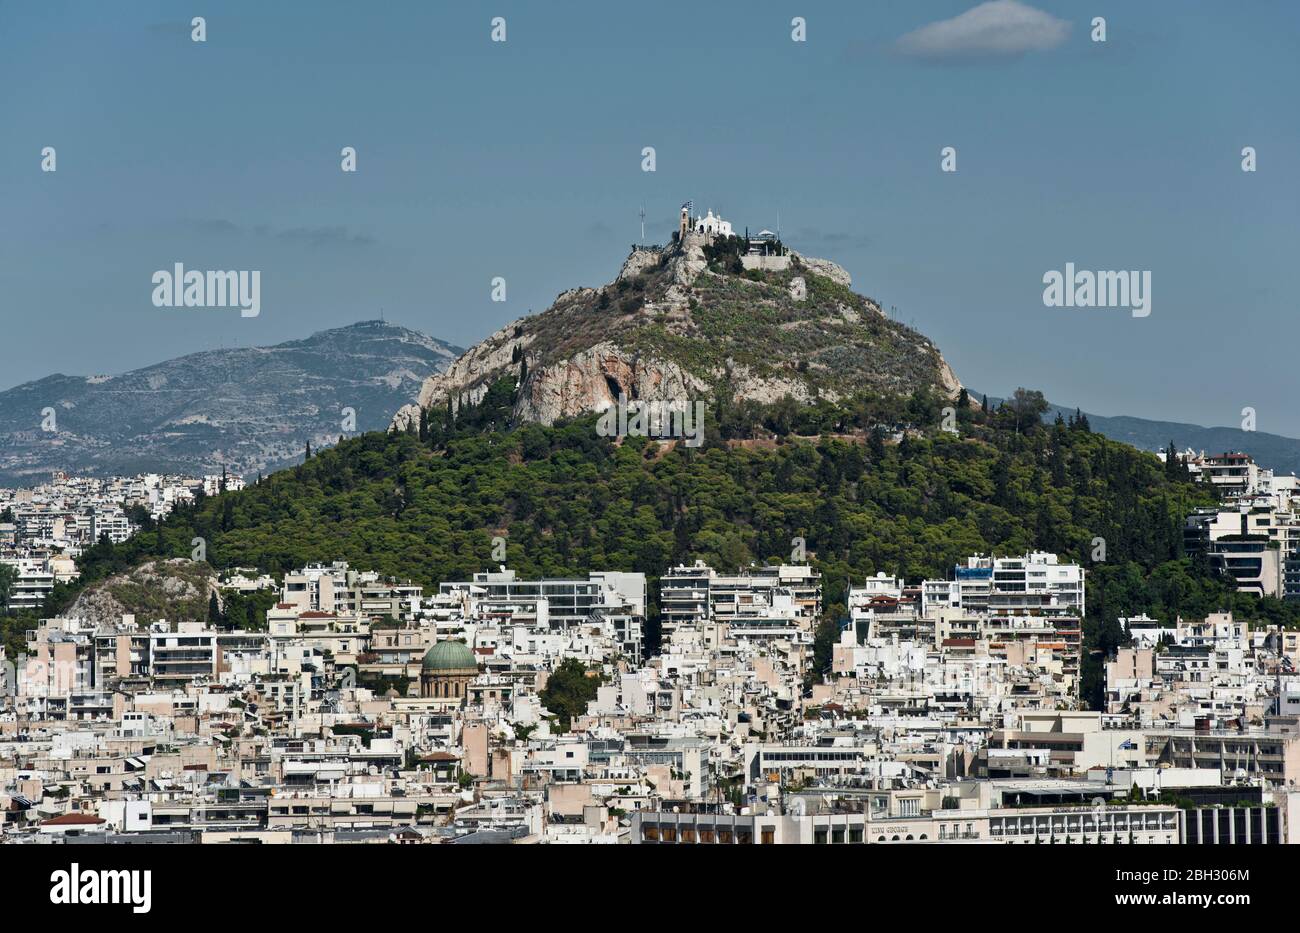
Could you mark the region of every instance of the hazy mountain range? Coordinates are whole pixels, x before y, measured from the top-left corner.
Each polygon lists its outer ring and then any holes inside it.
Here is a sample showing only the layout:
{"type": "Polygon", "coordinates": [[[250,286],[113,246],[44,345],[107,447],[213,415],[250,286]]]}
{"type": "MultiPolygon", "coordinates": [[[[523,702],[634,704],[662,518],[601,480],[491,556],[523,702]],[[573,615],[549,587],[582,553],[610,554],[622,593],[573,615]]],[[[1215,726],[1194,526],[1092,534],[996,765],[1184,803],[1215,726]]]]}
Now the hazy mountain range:
{"type": "MultiPolygon", "coordinates": [[[[675,309],[682,334],[655,347],[627,339],[628,349],[608,343],[613,335],[589,326],[554,328],[577,343],[543,350],[548,315],[516,322],[469,351],[395,324],[370,320],[269,347],[203,351],[114,376],[50,376],[0,392],[0,485],[27,485],[44,480],[53,469],[94,476],[151,472],[256,474],[300,462],[307,442],[322,447],[347,434],[387,428],[396,412],[410,412],[440,396],[475,397],[489,378],[517,371],[527,361],[525,398],[540,410],[527,413],[540,420],[598,406],[613,391],[638,395],[642,382],[689,391],[723,376],[760,398],[802,388],[801,382],[836,369],[814,365],[760,374],[737,362],[737,347],[730,347],[729,373],[720,373],[678,350],[695,344],[693,331],[733,330],[737,296],[693,289],[694,306],[675,309]],[[354,412],[355,428],[347,431],[348,408],[354,412]]],[[[867,352],[872,342],[916,344],[931,370],[906,375],[950,390],[955,380],[932,345],[906,329],[894,329],[870,304],[850,310],[843,290],[834,289],[830,312],[819,307],[817,290],[786,308],[786,282],[770,296],[747,281],[742,287],[774,316],[779,333],[812,326],[828,352],[844,352],[861,340],[855,354],[879,371],[891,352],[867,352]],[[831,329],[865,325],[878,329],[873,333],[831,333],[831,329]]],[[[1300,440],[1267,433],[1086,412],[1093,430],[1145,450],[1162,450],[1171,440],[1181,449],[1247,451],[1261,464],[1283,473],[1300,472],[1300,440]]],[[[631,325],[645,303],[656,316],[672,303],[649,279],[662,275],[672,288],[674,268],[653,262],[640,269],[633,260],[612,286],[567,292],[556,304],[571,316],[609,316],[631,325]]],[[[1054,404],[1044,418],[1073,415],[1074,407],[1054,404]]],[[[826,288],[832,284],[808,267],[803,277],[826,288]]]]}
{"type": "MultiPolygon", "coordinates": [[[[1091,429],[1140,449],[1153,451],[1166,449],[1171,440],[1180,451],[1190,448],[1198,452],[1213,453],[1236,451],[1248,453],[1260,464],[1280,473],[1300,473],[1300,440],[1288,437],[1256,431],[1244,431],[1238,428],[1201,426],[1192,424],[1146,419],[1129,416],[1104,416],[1085,411],[1091,429]]],[[[1076,406],[1053,405],[1043,417],[1048,422],[1054,421],[1058,413],[1067,420],[1076,412],[1076,406]]],[[[1002,398],[989,395],[990,405],[996,405],[1002,398]]],[[[972,398],[981,399],[983,394],[970,389],[972,398]]]]}
{"type": "Polygon", "coordinates": [[[268,347],[207,350],[114,376],[73,376],[56,374],[0,392],[0,485],[31,485],[57,469],[92,476],[143,472],[210,473],[222,471],[248,476],[300,461],[306,445],[335,443],[341,435],[386,428],[395,411],[414,400],[424,379],[446,367],[462,349],[392,323],[366,321],[268,347]],[[354,412],[355,426],[351,431],[347,410],[354,412]]]}

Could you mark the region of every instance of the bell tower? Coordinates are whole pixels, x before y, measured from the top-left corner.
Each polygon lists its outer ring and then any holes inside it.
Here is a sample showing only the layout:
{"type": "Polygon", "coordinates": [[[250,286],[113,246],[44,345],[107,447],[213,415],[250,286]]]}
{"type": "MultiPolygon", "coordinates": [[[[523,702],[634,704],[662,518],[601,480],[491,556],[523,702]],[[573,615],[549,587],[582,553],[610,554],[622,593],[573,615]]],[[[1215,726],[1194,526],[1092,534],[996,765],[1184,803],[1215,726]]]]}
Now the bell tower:
{"type": "Polygon", "coordinates": [[[691,222],[690,213],[692,205],[692,201],[687,201],[682,205],[679,226],[679,241],[682,240],[691,228],[691,222]]]}

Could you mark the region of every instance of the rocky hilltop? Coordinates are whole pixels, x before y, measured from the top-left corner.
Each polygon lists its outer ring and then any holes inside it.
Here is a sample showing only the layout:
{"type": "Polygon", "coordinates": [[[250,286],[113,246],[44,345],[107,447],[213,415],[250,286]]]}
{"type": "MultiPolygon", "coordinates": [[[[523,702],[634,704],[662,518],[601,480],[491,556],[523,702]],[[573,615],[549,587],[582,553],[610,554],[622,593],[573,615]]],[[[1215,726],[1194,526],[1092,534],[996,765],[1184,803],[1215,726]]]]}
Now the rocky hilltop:
{"type": "Polygon", "coordinates": [[[82,590],[64,614],[69,618],[82,619],[97,625],[107,625],[119,622],[124,614],[133,614],[139,624],[146,625],[159,621],[206,621],[211,593],[219,592],[215,573],[208,564],[175,558],[167,560],[150,560],[127,572],[113,575],[82,590]]]}
{"type": "Polygon", "coordinates": [[[508,324],[460,356],[449,367],[425,380],[416,402],[397,411],[393,424],[401,430],[418,422],[420,409],[477,402],[494,382],[510,376],[521,381],[514,412],[517,420],[551,424],[558,419],[606,409],[622,395],[631,400],[701,399],[726,391],[737,400],[775,401],[787,395],[797,400],[840,399],[861,391],[905,394],[924,386],[954,398],[962,386],[935,346],[921,334],[887,317],[877,302],[851,291],[849,274],[835,263],[790,251],[756,268],[741,267],[745,243],[688,231],[666,247],[635,247],[609,285],[563,291],[547,311],[508,324]]]}
{"type": "Polygon", "coordinates": [[[0,392],[0,485],[20,485],[47,478],[51,470],[93,475],[151,472],[252,474],[300,461],[306,444],[334,443],[343,432],[344,407],[355,410],[356,432],[386,428],[395,409],[414,400],[425,377],[449,364],[462,349],[411,330],[381,321],[367,321],[273,346],[203,351],[111,377],[54,375],[0,392]],[[53,409],[55,430],[43,430],[43,412],[53,409]]]}

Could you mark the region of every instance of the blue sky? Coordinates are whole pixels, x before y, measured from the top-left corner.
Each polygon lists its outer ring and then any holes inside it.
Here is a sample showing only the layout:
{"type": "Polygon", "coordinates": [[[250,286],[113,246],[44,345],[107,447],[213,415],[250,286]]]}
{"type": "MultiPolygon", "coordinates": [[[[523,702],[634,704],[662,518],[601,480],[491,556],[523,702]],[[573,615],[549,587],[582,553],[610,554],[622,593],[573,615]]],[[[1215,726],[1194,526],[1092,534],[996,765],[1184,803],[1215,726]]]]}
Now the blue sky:
{"type": "Polygon", "coordinates": [[[975,8],[975,2],[518,3],[70,3],[0,2],[0,389],[52,373],[118,372],[208,347],[267,344],[379,315],[465,346],[574,285],[608,282],[639,232],[638,207],[645,205],[649,240],[662,243],[687,197],[743,227],[780,227],[788,245],[844,264],[861,290],[934,339],[965,383],[1001,395],[1021,384],[1096,412],[1236,426],[1245,405],[1257,409],[1259,430],[1300,435],[1293,350],[1300,196],[1299,5],[1282,2],[1001,2],[982,23],[933,26],[975,8]],[[190,269],[260,269],[262,314],[154,308],[150,276],[180,260],[190,269]],[[1137,320],[1123,310],[1044,308],[1042,275],[1072,262],[1080,269],[1152,271],[1152,315],[1137,320]],[[340,172],[341,147],[358,149],[357,173],[340,172]],[[190,16],[207,18],[207,42],[190,41],[190,16]],[[943,146],[957,148],[958,172],[938,170],[943,146]],[[1107,43],[1089,40],[1092,16],[1107,18],[1107,43]],[[42,147],[57,148],[58,172],[40,172],[42,147]],[[507,18],[507,42],[489,41],[493,15],[507,18]],[[490,301],[492,277],[507,278],[508,302],[490,301]],[[1260,170],[1242,173],[1240,150],[1256,148],[1260,170]],[[807,19],[807,42],[791,42],[791,17],[807,19]],[[641,172],[642,147],[656,147],[657,172],[641,172]]]}

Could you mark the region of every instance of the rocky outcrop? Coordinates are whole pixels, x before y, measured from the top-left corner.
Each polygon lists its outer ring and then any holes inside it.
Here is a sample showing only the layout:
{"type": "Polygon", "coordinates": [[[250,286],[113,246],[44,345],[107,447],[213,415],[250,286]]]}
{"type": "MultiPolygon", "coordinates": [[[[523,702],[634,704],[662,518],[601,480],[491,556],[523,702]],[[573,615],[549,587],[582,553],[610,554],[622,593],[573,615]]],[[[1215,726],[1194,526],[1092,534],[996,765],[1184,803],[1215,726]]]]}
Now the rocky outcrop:
{"type": "Polygon", "coordinates": [[[812,257],[806,257],[792,250],[789,254],[805,267],[815,273],[830,279],[846,287],[851,287],[852,282],[849,273],[836,263],[828,260],[812,257]]]}
{"type": "Polygon", "coordinates": [[[616,281],[630,279],[642,273],[647,269],[659,264],[664,254],[661,249],[653,248],[635,248],[624,262],[616,281]]]}
{"type": "Polygon", "coordinates": [[[399,430],[417,425],[421,409],[476,403],[501,379],[515,380],[514,420],[546,424],[605,409],[619,399],[708,401],[724,390],[734,398],[766,403],[789,397],[802,401],[845,398],[860,392],[903,394],[930,386],[953,398],[962,387],[933,344],[916,332],[888,318],[874,301],[848,291],[852,278],[838,263],[792,253],[789,268],[747,269],[743,275],[729,273],[720,259],[711,269],[705,251],[709,237],[689,232],[666,248],[634,247],[612,283],[596,288],[572,289],[561,293],[551,308],[500,329],[425,382],[415,404],[403,408],[393,420],[399,430]]]}
{"type": "Polygon", "coordinates": [[[561,361],[530,372],[520,392],[515,414],[520,420],[551,424],[560,419],[594,411],[602,411],[619,400],[620,394],[628,400],[648,399],[693,401],[707,390],[706,384],[674,363],[632,355],[611,343],[601,343],[561,361]]]}
{"type": "MultiPolygon", "coordinates": [[[[490,384],[506,372],[517,372],[525,351],[533,339],[533,335],[525,330],[520,319],[503,327],[458,357],[447,369],[426,379],[421,387],[415,403],[403,406],[393,418],[393,425],[401,431],[418,425],[420,410],[443,405],[450,397],[454,411],[464,404],[472,404],[480,400],[490,384]]],[[[573,300],[582,293],[592,289],[573,289],[560,295],[556,303],[573,300]]]]}
{"type": "Polygon", "coordinates": [[[963,386],[953,370],[940,353],[938,357],[939,365],[939,373],[942,386],[949,398],[957,398],[963,386]]]}
{"type": "Polygon", "coordinates": [[[169,622],[206,620],[210,595],[216,591],[220,600],[215,571],[206,563],[179,559],[146,562],[127,572],[109,577],[84,589],[63,613],[65,617],[104,626],[119,622],[124,614],[134,615],[138,624],[147,625],[164,618],[169,622]]]}
{"type": "MultiPolygon", "coordinates": [[[[791,378],[775,378],[756,375],[743,366],[734,366],[731,372],[731,382],[736,397],[750,400],[766,404],[778,401],[788,395],[800,403],[812,400],[812,394],[807,385],[801,381],[791,378]]],[[[835,393],[825,393],[830,400],[835,400],[835,393]]]]}
{"type": "Polygon", "coordinates": [[[708,239],[705,235],[696,233],[687,233],[671,254],[668,264],[674,284],[687,288],[693,285],[700,274],[706,270],[708,265],[703,249],[708,239]]]}

